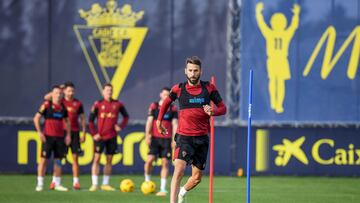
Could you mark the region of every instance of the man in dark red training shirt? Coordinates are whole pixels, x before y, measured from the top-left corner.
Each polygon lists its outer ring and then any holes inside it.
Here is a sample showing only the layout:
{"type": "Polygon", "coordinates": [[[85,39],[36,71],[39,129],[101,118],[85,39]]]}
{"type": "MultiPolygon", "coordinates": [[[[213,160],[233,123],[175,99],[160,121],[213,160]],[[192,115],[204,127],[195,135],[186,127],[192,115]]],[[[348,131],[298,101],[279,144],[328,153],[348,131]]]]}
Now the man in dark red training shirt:
{"type": "Polygon", "coordinates": [[[79,167],[78,158],[81,151],[80,143],[85,142],[86,136],[86,124],[83,106],[79,100],[75,98],[75,85],[69,81],[64,84],[64,97],[62,100],[62,102],[66,108],[68,113],[68,117],[70,122],[71,134],[71,143],[69,147],[71,149],[73,160],[72,168],[73,174],[73,187],[76,191],[80,189],[79,174],[79,167]],[[79,117],[80,119],[81,123],[82,137],[80,134],[79,117]]]}
{"type": "Polygon", "coordinates": [[[186,82],[175,85],[171,90],[169,97],[166,98],[161,107],[159,115],[156,123],[158,131],[163,134],[167,131],[162,124],[163,117],[171,103],[178,98],[179,104],[178,127],[176,137],[176,148],[174,154],[174,164],[175,168],[171,184],[170,203],[176,203],[177,198],[179,203],[183,203],[186,192],[192,189],[200,183],[204,168],[205,170],[209,141],[208,132],[210,128],[210,124],[209,120],[210,116],[218,116],[226,114],[226,108],[219,93],[214,85],[208,82],[200,81],[200,77],[202,72],[200,59],[195,56],[186,59],[185,74],[187,78],[186,82]],[[180,188],[180,183],[185,171],[186,165],[192,165],[192,174],[184,186],[180,188]],[[217,108],[213,110],[210,105],[210,101],[214,102],[217,108]]]}
{"type": "MultiPolygon", "coordinates": [[[[65,157],[66,149],[66,145],[69,145],[71,141],[70,132],[70,126],[65,106],[61,102],[61,88],[58,86],[53,86],[51,94],[51,101],[44,101],[39,110],[34,117],[34,124],[42,142],[42,148],[40,162],[38,165],[38,173],[36,191],[42,191],[43,189],[45,172],[48,161],[51,157],[53,152],[54,162],[58,162],[65,157]],[[44,127],[43,131],[41,130],[40,121],[42,115],[45,120],[44,127]],[[67,132],[64,138],[64,129],[67,132]],[[64,120],[66,124],[66,128],[64,128],[64,120]]],[[[54,189],[58,191],[67,191],[68,189],[62,186],[60,180],[61,172],[61,168],[58,170],[54,170],[55,174],[54,174],[59,180],[56,185],[54,189]]]]}
{"type": "Polygon", "coordinates": [[[92,191],[96,191],[98,188],[98,180],[100,157],[105,148],[106,159],[106,163],[104,167],[104,173],[102,185],[100,190],[111,191],[115,191],[115,189],[109,185],[109,181],[111,173],[112,167],[112,161],[113,155],[117,153],[117,135],[127,124],[129,117],[127,112],[123,104],[119,101],[112,99],[112,89],[113,89],[111,84],[105,84],[103,90],[103,99],[95,102],[92,107],[89,119],[89,128],[94,140],[94,150],[95,150],[92,167],[92,185],[89,190],[92,191]],[[123,119],[120,125],[118,123],[118,116],[121,112],[123,119]],[[94,122],[97,117],[97,128],[96,130],[94,122]]]}

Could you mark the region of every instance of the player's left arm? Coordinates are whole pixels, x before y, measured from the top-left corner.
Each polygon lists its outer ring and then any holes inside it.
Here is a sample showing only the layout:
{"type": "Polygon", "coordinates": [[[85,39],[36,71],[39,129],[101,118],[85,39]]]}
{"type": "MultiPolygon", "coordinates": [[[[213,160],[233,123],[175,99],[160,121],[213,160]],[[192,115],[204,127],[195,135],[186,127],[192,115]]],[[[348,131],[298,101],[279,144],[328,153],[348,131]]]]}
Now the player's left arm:
{"type": "Polygon", "coordinates": [[[209,87],[210,96],[210,100],[215,104],[216,108],[212,109],[211,106],[208,105],[204,106],[204,111],[210,115],[211,116],[220,116],[226,114],[227,109],[221,97],[221,96],[216,88],[213,84],[210,84],[209,87]]]}
{"type": "Polygon", "coordinates": [[[122,117],[122,121],[119,126],[119,124],[116,124],[115,126],[115,130],[118,132],[124,129],[128,123],[129,119],[129,115],[124,105],[122,104],[121,103],[119,111],[123,118],[122,117]]]}

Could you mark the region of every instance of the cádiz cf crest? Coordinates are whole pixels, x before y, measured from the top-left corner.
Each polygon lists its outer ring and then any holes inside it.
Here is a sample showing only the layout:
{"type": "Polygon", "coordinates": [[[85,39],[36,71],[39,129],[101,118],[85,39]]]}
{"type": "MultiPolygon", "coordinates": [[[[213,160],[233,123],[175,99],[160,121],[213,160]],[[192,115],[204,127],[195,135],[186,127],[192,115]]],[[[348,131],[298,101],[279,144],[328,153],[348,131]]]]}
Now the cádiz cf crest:
{"type": "Polygon", "coordinates": [[[137,21],[141,20],[145,11],[133,12],[131,5],[127,4],[120,8],[117,4],[116,0],[108,0],[104,8],[97,3],[93,4],[90,10],[86,11],[82,9],[79,10],[80,17],[86,21],[86,25],[74,25],[73,29],[79,42],[91,72],[95,80],[97,86],[101,92],[103,83],[107,82],[113,84],[113,98],[117,99],[119,95],[131,68],[143,42],[148,30],[148,27],[135,27],[137,21]]]}

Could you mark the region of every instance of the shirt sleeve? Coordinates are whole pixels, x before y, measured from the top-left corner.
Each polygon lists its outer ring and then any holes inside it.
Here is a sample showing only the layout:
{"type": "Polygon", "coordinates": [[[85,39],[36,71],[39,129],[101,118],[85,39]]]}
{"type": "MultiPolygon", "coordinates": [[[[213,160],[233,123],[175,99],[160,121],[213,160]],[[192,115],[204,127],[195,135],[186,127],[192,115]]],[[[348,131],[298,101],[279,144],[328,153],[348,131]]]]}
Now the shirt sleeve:
{"type": "Polygon", "coordinates": [[[62,108],[63,118],[68,118],[68,112],[65,106],[62,104],[62,108]]]}
{"type": "Polygon", "coordinates": [[[179,84],[178,84],[176,85],[175,85],[172,87],[170,92],[169,97],[172,101],[175,101],[178,97],[180,94],[180,90],[181,90],[179,86],[179,84]]]}
{"type": "Polygon", "coordinates": [[[223,101],[216,87],[214,86],[216,85],[210,84],[209,83],[210,95],[210,100],[214,102],[215,106],[216,105],[222,102],[223,101]]]}
{"type": "Polygon", "coordinates": [[[120,103],[120,108],[119,110],[121,114],[123,117],[122,122],[120,124],[120,128],[123,129],[125,128],[127,124],[129,119],[129,115],[124,105],[120,103]]]}
{"type": "Polygon", "coordinates": [[[216,108],[214,110],[214,116],[220,116],[226,114],[227,110],[226,106],[223,101],[215,85],[209,83],[208,90],[210,93],[210,99],[216,106],[216,108]]]}
{"type": "Polygon", "coordinates": [[[173,117],[171,118],[175,119],[178,119],[178,112],[176,106],[173,105],[172,108],[173,117]]]}
{"type": "Polygon", "coordinates": [[[84,114],[84,109],[82,104],[81,102],[78,110],[78,115],[83,114],[84,114]]]}
{"type": "Polygon", "coordinates": [[[219,102],[221,103],[215,104],[217,108],[215,109],[214,110],[214,116],[218,116],[225,115],[227,111],[227,109],[223,101],[219,102]]]}
{"type": "Polygon", "coordinates": [[[95,102],[92,107],[91,110],[89,117],[89,129],[92,136],[93,136],[98,133],[98,132],[95,126],[95,120],[97,116],[98,112],[98,102],[95,102]]]}
{"type": "Polygon", "coordinates": [[[149,107],[148,112],[148,116],[150,116],[154,117],[156,108],[156,104],[154,103],[152,103],[149,107]]]}
{"type": "Polygon", "coordinates": [[[157,120],[162,121],[164,115],[167,111],[167,110],[173,101],[170,97],[170,96],[166,98],[163,102],[161,106],[157,120]]]}
{"type": "Polygon", "coordinates": [[[42,114],[40,115],[45,115],[47,109],[49,105],[49,102],[48,101],[44,101],[41,105],[38,111],[38,113],[42,114]]]}

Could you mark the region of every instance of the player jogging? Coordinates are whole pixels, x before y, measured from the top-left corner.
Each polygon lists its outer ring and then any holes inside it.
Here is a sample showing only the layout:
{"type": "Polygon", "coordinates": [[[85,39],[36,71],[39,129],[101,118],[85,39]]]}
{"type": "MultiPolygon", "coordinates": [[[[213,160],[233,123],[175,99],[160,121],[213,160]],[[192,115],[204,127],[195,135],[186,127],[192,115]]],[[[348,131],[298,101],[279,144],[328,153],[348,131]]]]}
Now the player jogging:
{"type": "Polygon", "coordinates": [[[200,81],[200,77],[202,72],[201,62],[198,57],[194,56],[186,59],[185,74],[187,78],[186,82],[178,84],[172,87],[169,97],[166,98],[161,107],[159,115],[156,124],[158,131],[164,134],[166,130],[161,122],[165,113],[172,102],[178,99],[179,103],[179,122],[176,137],[175,135],[176,147],[174,154],[174,165],[175,167],[171,184],[170,203],[176,203],[177,198],[179,203],[183,203],[186,192],[192,189],[200,183],[204,168],[205,170],[209,141],[208,132],[210,128],[209,120],[210,116],[218,116],[226,114],[226,107],[219,93],[214,85],[208,82],[200,81]],[[186,165],[192,165],[192,174],[183,187],[180,188],[180,183],[185,171],[186,165]],[[210,105],[210,101],[214,102],[217,108],[213,110],[210,105]]]}

